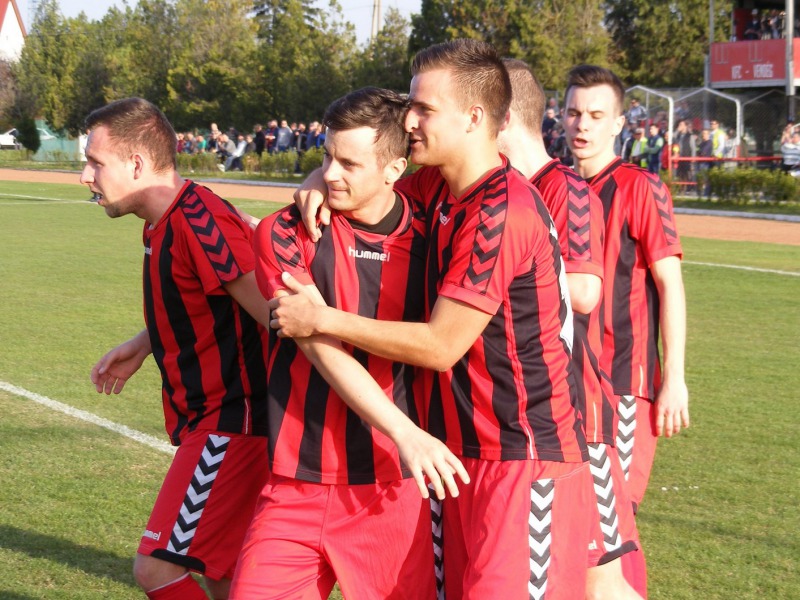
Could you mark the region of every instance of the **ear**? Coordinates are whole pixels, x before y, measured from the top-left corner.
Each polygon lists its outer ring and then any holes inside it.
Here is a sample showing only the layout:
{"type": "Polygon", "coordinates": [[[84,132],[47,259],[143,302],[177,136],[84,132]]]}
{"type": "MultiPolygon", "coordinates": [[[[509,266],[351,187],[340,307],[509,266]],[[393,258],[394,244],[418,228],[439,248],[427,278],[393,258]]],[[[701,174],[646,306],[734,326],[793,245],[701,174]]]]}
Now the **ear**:
{"type": "Polygon", "coordinates": [[[500,131],[502,131],[506,130],[510,127],[511,123],[512,116],[511,109],[509,109],[506,113],[504,118],[501,124],[500,131]]]}
{"type": "Polygon", "coordinates": [[[486,118],[486,115],[484,107],[480,105],[473,105],[468,109],[469,122],[467,127],[467,131],[470,132],[474,131],[480,127],[486,118]]]}
{"type": "Polygon", "coordinates": [[[626,119],[624,115],[619,115],[615,120],[613,131],[613,135],[616,136],[620,134],[625,124],[626,119]]]}
{"type": "Polygon", "coordinates": [[[384,168],[385,182],[388,184],[393,185],[405,172],[407,165],[407,158],[398,158],[389,162],[384,168]]]}
{"type": "Polygon", "coordinates": [[[140,153],[136,153],[131,156],[131,161],[133,165],[133,173],[134,179],[138,179],[142,177],[144,171],[145,165],[145,159],[140,153]]]}

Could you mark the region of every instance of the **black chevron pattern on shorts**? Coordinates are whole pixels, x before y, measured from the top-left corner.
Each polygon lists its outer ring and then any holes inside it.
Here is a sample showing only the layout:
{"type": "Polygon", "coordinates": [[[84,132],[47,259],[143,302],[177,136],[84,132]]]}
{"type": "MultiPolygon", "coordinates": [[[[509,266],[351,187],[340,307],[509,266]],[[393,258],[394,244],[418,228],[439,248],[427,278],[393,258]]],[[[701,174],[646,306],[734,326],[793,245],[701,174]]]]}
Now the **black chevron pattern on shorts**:
{"type": "Polygon", "coordinates": [[[618,517],[616,509],[616,503],[611,472],[611,464],[604,444],[589,444],[588,448],[590,460],[590,467],[596,499],[597,507],[600,517],[600,525],[603,535],[603,540],[606,552],[610,552],[619,548],[621,543],[618,527],[618,517]]]}
{"type": "Polygon", "coordinates": [[[201,455],[185,496],[177,519],[172,531],[167,549],[177,554],[187,555],[190,546],[220,467],[222,463],[230,441],[230,437],[210,434],[201,455]]]}
{"type": "Polygon", "coordinates": [[[618,428],[616,439],[616,445],[619,458],[626,481],[628,480],[634,446],[634,434],[636,426],[636,397],[628,395],[619,396],[619,402],[617,411],[619,419],[618,428]]]}
{"type": "Polygon", "coordinates": [[[442,502],[436,497],[433,485],[429,483],[428,488],[431,513],[431,519],[434,559],[434,564],[436,583],[436,594],[437,600],[444,600],[444,582],[443,557],[442,502]]]}
{"type": "Polygon", "coordinates": [[[531,510],[529,516],[529,542],[530,560],[529,599],[534,600],[540,600],[545,597],[547,585],[547,572],[550,564],[551,552],[551,538],[552,510],[555,482],[551,479],[543,479],[534,482],[531,487],[531,510]]]}

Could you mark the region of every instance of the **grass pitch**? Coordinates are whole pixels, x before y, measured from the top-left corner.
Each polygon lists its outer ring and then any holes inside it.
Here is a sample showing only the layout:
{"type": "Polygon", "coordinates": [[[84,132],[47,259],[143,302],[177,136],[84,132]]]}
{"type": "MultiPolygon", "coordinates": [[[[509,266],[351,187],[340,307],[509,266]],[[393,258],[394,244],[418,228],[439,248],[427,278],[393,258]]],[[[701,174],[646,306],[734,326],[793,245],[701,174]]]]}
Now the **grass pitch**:
{"type": "MultiPolygon", "coordinates": [[[[650,599],[797,599],[800,579],[797,570],[800,492],[800,456],[796,450],[800,351],[800,247],[712,241],[686,238],[684,271],[689,313],[687,377],[691,398],[692,427],[673,440],[661,441],[649,490],[640,512],[639,526],[649,565],[650,599]],[[696,265],[691,262],[723,264],[783,272],[787,274],[696,265]]],[[[0,236],[4,249],[0,265],[0,380],[165,440],[157,370],[150,359],[119,396],[98,395],[88,379],[91,366],[105,351],[141,330],[141,221],[132,216],[111,221],[100,208],[86,201],[88,193],[81,187],[0,182],[0,236]]],[[[11,600],[141,598],[130,573],[131,559],[171,456],[102,428],[54,411],[23,397],[0,390],[0,598],[11,600]]],[[[259,217],[278,208],[255,201],[235,202],[259,217]]]]}

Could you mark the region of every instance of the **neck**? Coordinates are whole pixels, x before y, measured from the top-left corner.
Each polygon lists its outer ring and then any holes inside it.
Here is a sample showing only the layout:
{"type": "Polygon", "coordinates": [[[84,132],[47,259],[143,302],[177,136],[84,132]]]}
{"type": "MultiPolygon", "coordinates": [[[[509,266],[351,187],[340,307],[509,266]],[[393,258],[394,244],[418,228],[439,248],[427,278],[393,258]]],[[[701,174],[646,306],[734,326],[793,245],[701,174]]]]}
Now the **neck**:
{"type": "Polygon", "coordinates": [[[502,165],[502,159],[497,148],[496,140],[493,139],[475,143],[475,148],[455,160],[439,166],[440,172],[447,183],[451,193],[457,198],[462,196],[466,191],[483,177],[488,172],[502,165]]]}
{"type": "Polygon", "coordinates": [[[350,220],[359,222],[365,225],[377,225],[390,213],[394,206],[395,202],[395,194],[392,186],[390,184],[378,195],[372,198],[366,206],[350,211],[341,211],[342,216],[350,220]]]}
{"type": "Polygon", "coordinates": [[[575,171],[584,179],[588,179],[595,176],[617,158],[612,148],[590,159],[582,160],[575,159],[575,171]]]}
{"type": "Polygon", "coordinates": [[[142,197],[140,208],[135,214],[152,225],[156,225],[175,200],[185,181],[176,171],[171,170],[163,174],[151,174],[148,181],[142,185],[139,193],[142,197]]]}
{"type": "Polygon", "coordinates": [[[522,135],[511,136],[515,141],[504,149],[509,162],[529,180],[533,178],[544,166],[552,160],[545,150],[543,139],[540,136],[528,134],[520,134],[522,135]]]}

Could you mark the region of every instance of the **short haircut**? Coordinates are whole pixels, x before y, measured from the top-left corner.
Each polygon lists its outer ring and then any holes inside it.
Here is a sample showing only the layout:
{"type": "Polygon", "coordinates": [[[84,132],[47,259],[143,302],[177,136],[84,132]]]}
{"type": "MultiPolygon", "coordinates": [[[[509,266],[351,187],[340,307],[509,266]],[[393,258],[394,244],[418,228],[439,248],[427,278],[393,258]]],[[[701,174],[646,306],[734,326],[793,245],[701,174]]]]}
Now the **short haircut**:
{"type": "Polygon", "coordinates": [[[623,84],[619,77],[611,70],[600,66],[584,64],[571,68],[568,74],[565,96],[569,94],[571,87],[588,88],[604,85],[609,85],[612,89],[614,93],[618,109],[618,115],[622,114],[624,101],[625,89],[623,84]]]}
{"type": "MultiPolygon", "coordinates": [[[[512,88],[512,97],[510,106],[519,117],[525,129],[534,134],[541,134],[546,101],[544,92],[542,87],[529,65],[522,60],[506,58],[503,62],[509,75],[512,88]]],[[[555,110],[551,108],[547,110],[555,110]]]]}
{"type": "Polygon", "coordinates": [[[350,93],[336,100],[329,105],[323,118],[323,126],[334,131],[344,131],[368,126],[376,131],[375,141],[377,158],[381,168],[394,159],[407,157],[409,148],[408,134],[405,130],[405,118],[408,108],[408,104],[404,97],[393,91],[375,87],[365,87],[350,93]]]}
{"type": "Polygon", "coordinates": [[[443,69],[449,72],[455,85],[456,101],[459,107],[465,110],[476,101],[485,107],[495,135],[499,132],[510,104],[512,95],[511,85],[508,74],[494,47],[487,42],[470,39],[456,39],[431,46],[418,52],[412,62],[411,71],[412,77],[427,71],[443,69]]]}
{"type": "Polygon", "coordinates": [[[144,151],[153,162],[153,170],[159,174],[177,168],[176,149],[176,133],[167,118],[155,105],[144,99],[132,97],[116,101],[93,111],[86,119],[85,124],[89,130],[102,126],[107,128],[117,154],[121,159],[126,159],[137,151],[144,151]]]}

